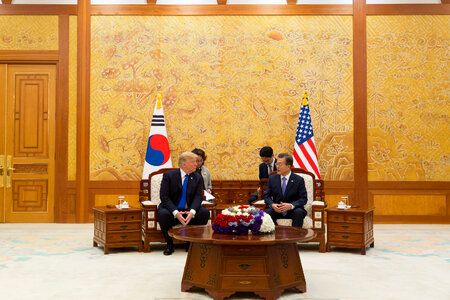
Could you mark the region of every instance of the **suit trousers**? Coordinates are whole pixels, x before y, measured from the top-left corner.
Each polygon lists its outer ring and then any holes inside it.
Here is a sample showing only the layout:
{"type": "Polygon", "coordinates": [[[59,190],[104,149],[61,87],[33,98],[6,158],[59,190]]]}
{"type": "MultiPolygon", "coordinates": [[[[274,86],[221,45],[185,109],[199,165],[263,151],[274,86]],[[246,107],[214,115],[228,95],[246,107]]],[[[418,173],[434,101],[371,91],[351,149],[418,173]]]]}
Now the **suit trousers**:
{"type": "Polygon", "coordinates": [[[287,211],[287,212],[286,216],[284,216],[280,213],[278,213],[274,210],[271,208],[266,208],[265,213],[269,214],[276,225],[278,225],[277,224],[276,220],[281,219],[292,219],[292,226],[298,227],[302,227],[303,225],[303,221],[306,215],[306,211],[302,208],[296,208],[292,210],[287,211]]]}
{"type": "MultiPolygon", "coordinates": [[[[168,235],[168,231],[176,225],[181,224],[179,220],[173,216],[173,214],[167,209],[161,206],[158,206],[157,220],[160,225],[161,230],[167,243],[172,244],[174,240],[168,235]]],[[[196,212],[195,216],[191,219],[188,225],[206,225],[210,217],[210,211],[204,207],[200,207],[200,209],[196,212]]],[[[189,209],[185,211],[189,211],[189,209]]]]}

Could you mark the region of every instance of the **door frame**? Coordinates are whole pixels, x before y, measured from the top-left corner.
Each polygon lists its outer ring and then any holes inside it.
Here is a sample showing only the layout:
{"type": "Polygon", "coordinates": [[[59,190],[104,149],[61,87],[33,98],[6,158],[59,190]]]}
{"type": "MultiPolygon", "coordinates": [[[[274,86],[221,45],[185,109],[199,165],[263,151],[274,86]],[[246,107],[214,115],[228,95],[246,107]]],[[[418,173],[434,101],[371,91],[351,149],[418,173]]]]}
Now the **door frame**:
{"type": "MultiPolygon", "coordinates": [[[[7,83],[5,91],[6,96],[2,107],[6,122],[6,126],[2,130],[6,133],[1,142],[5,155],[8,159],[7,167],[12,166],[17,167],[45,163],[47,171],[42,172],[13,172],[9,181],[13,183],[9,188],[5,187],[3,194],[3,209],[2,220],[9,223],[24,222],[54,222],[55,182],[56,177],[55,170],[55,150],[56,96],[57,68],[56,64],[32,64],[15,63],[11,64],[1,64],[0,70],[6,70],[6,76],[3,81],[7,83]],[[41,142],[36,147],[38,157],[19,154],[20,149],[27,151],[21,147],[26,147],[18,130],[25,134],[27,129],[21,130],[14,115],[27,97],[18,95],[17,82],[16,76],[25,76],[25,81],[32,85],[36,82],[34,74],[38,76],[40,82],[45,79],[45,74],[49,74],[47,85],[40,85],[45,91],[39,90],[47,95],[45,103],[39,101],[37,111],[42,110],[38,117],[41,121],[42,128],[38,125],[43,134],[41,142]],[[47,202],[45,211],[42,206],[38,211],[14,211],[14,195],[18,189],[23,192],[28,191],[36,191],[44,189],[46,185],[47,202]]],[[[27,112],[20,111],[20,115],[27,112]]],[[[23,122],[22,116],[19,123],[23,122]]]]}
{"type": "MultiPolygon", "coordinates": [[[[55,65],[56,69],[56,88],[55,111],[55,153],[54,192],[54,223],[69,222],[75,222],[75,211],[73,211],[73,218],[69,218],[65,217],[66,214],[71,215],[72,211],[64,208],[71,207],[67,203],[67,193],[68,177],[67,173],[68,159],[68,109],[69,87],[69,76],[68,72],[69,68],[68,45],[68,15],[66,24],[67,46],[61,47],[63,41],[59,40],[60,46],[60,50],[38,51],[0,51],[0,64],[31,64],[36,65],[40,64],[55,65]]],[[[4,222],[3,216],[1,216],[0,222],[4,222]]],[[[61,36],[61,29],[59,35],[61,36]]],[[[4,210],[4,203],[2,203],[4,210]]]]}

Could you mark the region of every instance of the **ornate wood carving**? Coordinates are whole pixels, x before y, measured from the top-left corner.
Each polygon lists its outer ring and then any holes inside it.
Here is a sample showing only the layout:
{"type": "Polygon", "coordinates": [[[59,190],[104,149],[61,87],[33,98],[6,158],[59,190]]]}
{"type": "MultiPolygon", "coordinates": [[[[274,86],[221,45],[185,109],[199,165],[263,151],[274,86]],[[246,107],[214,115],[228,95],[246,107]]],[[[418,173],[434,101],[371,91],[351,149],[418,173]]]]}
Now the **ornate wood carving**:
{"type": "Polygon", "coordinates": [[[37,73],[33,74],[16,74],[14,79],[19,92],[16,96],[14,112],[14,126],[16,129],[14,133],[14,156],[19,157],[33,157],[48,158],[48,134],[47,136],[48,118],[47,92],[49,77],[47,74],[42,74],[37,73]],[[30,96],[32,98],[39,97],[31,101],[29,101],[30,96]]]}
{"type": "Polygon", "coordinates": [[[2,4],[11,4],[12,2],[12,0],[2,0],[2,2],[1,0],[2,4]]]}
{"type": "Polygon", "coordinates": [[[13,212],[47,212],[47,197],[48,191],[47,180],[13,180],[12,186],[13,190],[13,212]]]}
{"type": "Polygon", "coordinates": [[[48,165],[44,164],[14,164],[15,171],[13,172],[16,173],[26,173],[43,174],[47,174],[48,172],[48,165]]]}
{"type": "Polygon", "coordinates": [[[217,4],[220,5],[226,5],[227,4],[227,0],[217,0],[217,4]]]}

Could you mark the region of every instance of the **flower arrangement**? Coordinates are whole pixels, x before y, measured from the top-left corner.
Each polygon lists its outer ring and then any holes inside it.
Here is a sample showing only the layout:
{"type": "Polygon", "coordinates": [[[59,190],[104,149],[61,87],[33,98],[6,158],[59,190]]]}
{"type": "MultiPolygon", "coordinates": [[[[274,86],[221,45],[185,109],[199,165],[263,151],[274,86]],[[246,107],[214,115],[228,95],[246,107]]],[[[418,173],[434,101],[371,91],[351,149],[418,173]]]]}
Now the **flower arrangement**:
{"type": "Polygon", "coordinates": [[[254,206],[243,205],[241,206],[235,206],[225,209],[218,215],[216,217],[212,225],[212,228],[215,233],[242,235],[248,235],[250,231],[253,235],[271,233],[275,231],[275,226],[270,216],[254,206]]]}

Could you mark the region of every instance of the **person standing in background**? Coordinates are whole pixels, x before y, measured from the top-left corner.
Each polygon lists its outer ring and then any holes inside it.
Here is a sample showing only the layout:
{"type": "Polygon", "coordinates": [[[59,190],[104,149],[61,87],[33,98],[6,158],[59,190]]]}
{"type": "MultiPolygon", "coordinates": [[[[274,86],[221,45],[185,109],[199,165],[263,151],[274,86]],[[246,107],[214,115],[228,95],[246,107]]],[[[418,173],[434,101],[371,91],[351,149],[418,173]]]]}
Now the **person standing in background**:
{"type": "Polygon", "coordinates": [[[210,171],[204,165],[205,162],[207,157],[205,153],[206,152],[201,149],[197,148],[195,148],[192,152],[197,155],[197,171],[203,178],[204,188],[207,192],[211,194],[212,190],[212,186],[211,179],[210,171]]]}

